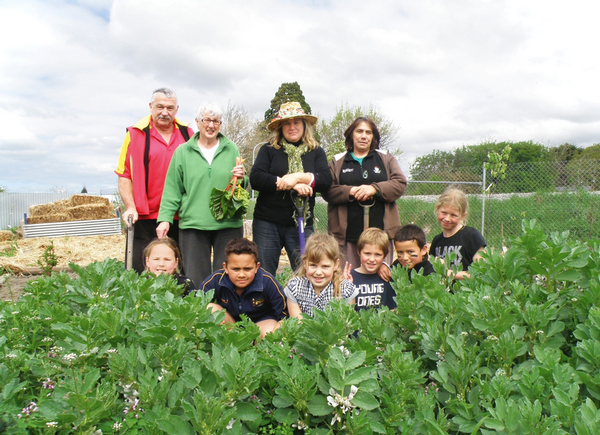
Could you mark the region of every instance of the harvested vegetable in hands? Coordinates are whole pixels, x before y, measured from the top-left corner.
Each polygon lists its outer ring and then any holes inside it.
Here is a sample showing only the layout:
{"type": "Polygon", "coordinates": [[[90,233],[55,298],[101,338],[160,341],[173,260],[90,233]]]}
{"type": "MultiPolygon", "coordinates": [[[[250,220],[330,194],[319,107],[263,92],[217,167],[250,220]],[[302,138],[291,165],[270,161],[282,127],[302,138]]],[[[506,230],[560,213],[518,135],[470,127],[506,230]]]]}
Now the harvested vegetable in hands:
{"type": "MultiPolygon", "coordinates": [[[[234,174],[225,190],[213,188],[209,201],[210,210],[213,216],[217,220],[222,220],[230,218],[242,218],[248,209],[250,199],[250,195],[242,186],[242,180],[239,180],[234,174]]],[[[240,157],[236,157],[236,166],[241,164],[245,161],[240,157]]]]}

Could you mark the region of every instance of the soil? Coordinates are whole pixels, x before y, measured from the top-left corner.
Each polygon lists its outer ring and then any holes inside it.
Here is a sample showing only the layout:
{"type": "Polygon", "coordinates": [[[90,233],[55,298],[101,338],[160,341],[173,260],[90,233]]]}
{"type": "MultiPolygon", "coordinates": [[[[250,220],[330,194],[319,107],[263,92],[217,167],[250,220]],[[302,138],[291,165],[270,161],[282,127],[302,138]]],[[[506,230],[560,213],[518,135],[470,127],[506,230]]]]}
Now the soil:
{"type": "Polygon", "coordinates": [[[124,262],[125,240],[124,234],[117,236],[100,236],[49,238],[18,239],[0,242],[0,268],[5,273],[0,276],[0,300],[13,301],[18,300],[28,282],[42,277],[41,270],[37,262],[42,257],[48,246],[52,245],[59,264],[53,268],[53,272],[70,271],[68,266],[71,262],[81,266],[85,266],[92,262],[105,260],[107,258],[114,258],[124,262]]]}

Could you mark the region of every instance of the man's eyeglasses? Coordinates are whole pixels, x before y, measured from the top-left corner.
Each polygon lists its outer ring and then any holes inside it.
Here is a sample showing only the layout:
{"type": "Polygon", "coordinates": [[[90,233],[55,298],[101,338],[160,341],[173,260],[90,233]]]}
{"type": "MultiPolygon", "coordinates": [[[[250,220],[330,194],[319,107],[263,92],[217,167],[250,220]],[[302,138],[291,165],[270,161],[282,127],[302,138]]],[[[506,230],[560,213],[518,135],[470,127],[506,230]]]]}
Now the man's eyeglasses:
{"type": "Polygon", "coordinates": [[[209,125],[212,123],[213,123],[213,125],[217,126],[221,125],[222,122],[219,120],[215,120],[207,118],[204,118],[200,120],[203,124],[208,126],[209,125]]]}

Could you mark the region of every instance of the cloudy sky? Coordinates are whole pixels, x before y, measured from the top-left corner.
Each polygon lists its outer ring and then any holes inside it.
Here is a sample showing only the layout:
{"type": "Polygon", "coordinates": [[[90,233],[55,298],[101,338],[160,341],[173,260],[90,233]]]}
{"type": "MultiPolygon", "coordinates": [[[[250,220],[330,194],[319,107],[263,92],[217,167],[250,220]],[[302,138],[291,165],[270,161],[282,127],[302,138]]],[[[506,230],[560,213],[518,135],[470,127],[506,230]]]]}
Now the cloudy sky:
{"type": "Polygon", "coordinates": [[[343,101],[353,105],[373,105],[400,127],[397,145],[403,152],[400,165],[407,172],[412,160],[435,149],[446,150],[487,140],[508,141],[533,140],[553,147],[567,141],[581,147],[600,142],[600,97],[596,1],[486,0],[306,0],[0,0],[0,27],[4,33],[0,43],[0,185],[12,192],[47,192],[59,186],[78,193],[85,184],[90,192],[113,193],[116,188],[115,168],[126,127],[148,114],[148,101],[152,89],[168,85],[179,94],[179,119],[190,122],[199,103],[209,100],[225,106],[229,100],[261,118],[281,83],[298,81],[313,112],[327,119],[343,101]]]}

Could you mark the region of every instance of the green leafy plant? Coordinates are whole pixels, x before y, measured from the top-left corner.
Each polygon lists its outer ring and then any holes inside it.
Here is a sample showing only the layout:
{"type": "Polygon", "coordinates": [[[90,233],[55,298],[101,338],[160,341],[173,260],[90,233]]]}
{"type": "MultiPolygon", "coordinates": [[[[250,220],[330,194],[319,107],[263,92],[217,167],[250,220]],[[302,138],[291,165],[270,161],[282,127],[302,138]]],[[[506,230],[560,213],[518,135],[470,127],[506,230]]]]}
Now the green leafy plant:
{"type": "MultiPolygon", "coordinates": [[[[217,220],[222,220],[230,218],[242,218],[248,209],[250,200],[250,195],[242,186],[241,179],[238,183],[238,177],[233,176],[225,190],[213,188],[209,201],[209,207],[213,216],[217,220]]],[[[236,157],[236,165],[243,164],[243,159],[236,157]]]]}
{"type": "Polygon", "coordinates": [[[574,242],[565,234],[545,234],[535,222],[528,221],[505,255],[489,250],[470,268],[471,279],[456,283],[449,292],[443,269],[427,277],[398,268],[392,270],[398,310],[357,311],[344,301],[333,301],[327,311],[316,311],[314,318],[284,320],[280,328],[259,341],[259,329],[247,318],[229,328],[219,324],[223,316],[206,309],[212,294],[181,298],[181,290],[170,276],[139,276],[112,259],[84,267],[72,266],[77,278],[60,272],[28,284],[19,302],[0,302],[0,430],[7,433],[97,433],[259,434],[483,434],[597,434],[600,423],[600,241],[574,242]]]}
{"type": "Polygon", "coordinates": [[[41,256],[37,261],[38,266],[40,267],[44,276],[50,276],[54,267],[58,265],[58,257],[54,250],[53,241],[50,241],[49,245],[45,247],[44,251],[41,256]]]}

